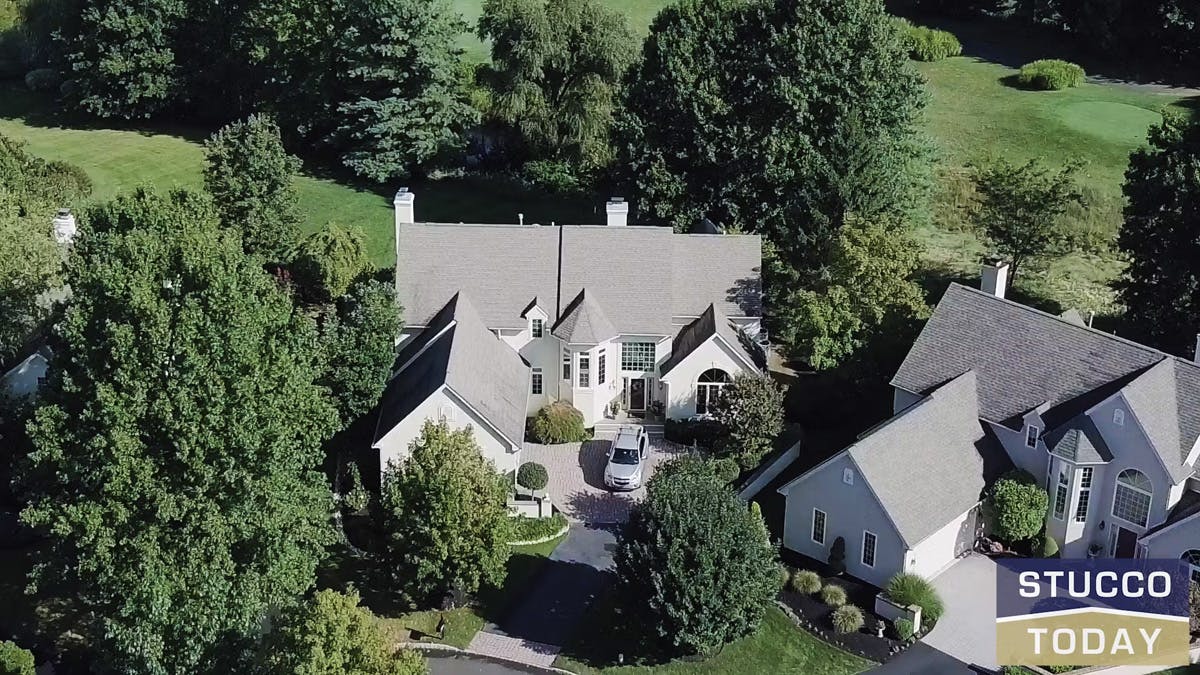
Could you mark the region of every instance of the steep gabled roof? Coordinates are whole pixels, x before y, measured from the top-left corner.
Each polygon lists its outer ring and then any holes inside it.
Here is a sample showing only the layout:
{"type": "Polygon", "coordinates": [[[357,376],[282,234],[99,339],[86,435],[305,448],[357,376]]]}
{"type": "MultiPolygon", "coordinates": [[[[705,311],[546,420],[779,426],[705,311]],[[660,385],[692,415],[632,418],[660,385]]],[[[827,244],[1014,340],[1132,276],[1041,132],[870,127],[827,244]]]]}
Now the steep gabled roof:
{"type": "Polygon", "coordinates": [[[552,334],[568,343],[594,345],[617,336],[616,330],[592,295],[587,293],[586,289],[581,291],[568,306],[563,316],[552,330],[552,334]]]}
{"type": "Polygon", "coordinates": [[[1165,359],[1146,371],[1123,388],[1122,393],[1172,478],[1177,483],[1182,482],[1192,471],[1183,464],[1193,443],[1181,439],[1181,419],[1176,374],[1176,366],[1172,359],[1165,359]]]}
{"type": "Polygon", "coordinates": [[[431,320],[429,326],[407,343],[396,361],[398,370],[389,382],[381,399],[380,416],[375,435],[376,442],[389,432],[441,386],[445,385],[468,406],[480,415],[511,443],[519,445],[523,440],[528,389],[528,367],[519,354],[503,343],[485,326],[472,305],[462,294],[455,294],[431,320]]]}
{"type": "Polygon", "coordinates": [[[666,376],[671,370],[710,338],[716,336],[749,366],[760,367],[753,356],[747,349],[742,338],[726,316],[714,305],[710,304],[702,315],[681,329],[674,339],[670,356],[663,364],[660,370],[661,376],[666,376]]]}
{"type": "Polygon", "coordinates": [[[977,379],[974,373],[967,371],[934,390],[928,397],[908,408],[860,439],[846,450],[896,526],[900,535],[910,547],[918,543],[979,502],[987,485],[1012,467],[1010,460],[979,418],[977,407],[977,379]],[[929,489],[919,489],[914,483],[914,476],[929,489]]]}
{"type": "Polygon", "coordinates": [[[520,329],[526,325],[520,315],[534,296],[556,324],[565,314],[567,304],[585,288],[596,294],[606,315],[621,334],[673,335],[672,317],[697,317],[714,302],[729,316],[759,316],[761,312],[761,239],[756,235],[695,235],[674,233],[668,228],[635,226],[617,227],[577,225],[557,226],[407,224],[397,227],[397,291],[409,325],[424,326],[455,292],[464,291],[477,305],[488,328],[520,329]]]}
{"type": "Polygon", "coordinates": [[[1113,460],[1113,454],[1090,418],[1085,415],[1081,415],[1047,435],[1044,439],[1052,454],[1076,463],[1105,463],[1113,460]]]}
{"type": "Polygon", "coordinates": [[[951,284],[893,379],[893,386],[921,394],[969,369],[978,375],[980,416],[989,421],[1004,423],[1046,403],[1052,406],[1071,400],[1135,371],[1149,367],[1165,357],[1164,353],[959,284],[951,284]]]}

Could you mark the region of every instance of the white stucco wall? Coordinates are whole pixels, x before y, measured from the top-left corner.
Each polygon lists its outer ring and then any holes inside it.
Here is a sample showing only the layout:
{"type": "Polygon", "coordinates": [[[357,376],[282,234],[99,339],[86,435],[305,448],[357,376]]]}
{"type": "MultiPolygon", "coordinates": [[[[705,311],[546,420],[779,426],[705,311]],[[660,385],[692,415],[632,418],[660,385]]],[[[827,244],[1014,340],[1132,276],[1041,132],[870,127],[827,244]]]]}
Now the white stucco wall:
{"type": "Polygon", "coordinates": [[[483,456],[491,460],[498,471],[504,473],[515,470],[519,461],[519,446],[512,446],[471,411],[447,388],[443,386],[428,398],[373,446],[380,452],[380,468],[384,470],[390,460],[402,461],[408,456],[410,444],[419,437],[425,420],[443,417],[454,427],[471,427],[476,441],[480,446],[483,456]]]}
{"type": "Polygon", "coordinates": [[[915,573],[926,578],[931,578],[954,562],[961,541],[965,546],[974,541],[975,509],[971,509],[948,523],[909,550],[905,559],[905,571],[915,573]]]}
{"type": "Polygon", "coordinates": [[[662,380],[666,385],[665,389],[667,397],[665,408],[667,417],[674,419],[685,419],[696,414],[696,386],[699,375],[711,368],[717,368],[729,374],[731,379],[748,370],[742,359],[738,358],[733,352],[714,336],[698,347],[682,362],[676,365],[662,380]]]}

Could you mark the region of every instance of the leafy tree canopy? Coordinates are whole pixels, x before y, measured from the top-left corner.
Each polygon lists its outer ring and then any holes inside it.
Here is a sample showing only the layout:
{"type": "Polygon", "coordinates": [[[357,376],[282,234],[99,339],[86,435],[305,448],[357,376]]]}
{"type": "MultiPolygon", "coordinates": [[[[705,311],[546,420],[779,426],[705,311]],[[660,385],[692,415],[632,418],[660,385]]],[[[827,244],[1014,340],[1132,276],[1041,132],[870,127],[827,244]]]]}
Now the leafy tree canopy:
{"type": "Polygon", "coordinates": [[[485,0],[478,28],[480,38],[490,42],[493,68],[487,81],[493,91],[492,110],[502,121],[518,132],[531,158],[564,160],[587,167],[604,166],[613,156],[609,140],[616,87],[635,56],[637,41],[620,12],[608,9],[595,0],[485,0]]]}
{"type": "Polygon", "coordinates": [[[635,506],[617,545],[616,568],[623,621],[671,655],[706,654],[757,629],[769,604],[782,585],[776,553],[761,517],[753,513],[703,462],[689,461],[659,472],[648,482],[646,499],[635,506]]]}
{"type": "Polygon", "coordinates": [[[1010,543],[1035,537],[1044,525],[1049,501],[1048,494],[1028,472],[1015,470],[1003,476],[992,486],[984,503],[986,514],[997,537],[1010,543]]]}
{"type": "Polygon", "coordinates": [[[879,0],[815,0],[811,2],[779,2],[772,0],[685,0],[664,9],[653,22],[640,62],[631,69],[618,126],[625,168],[634,181],[643,216],[686,231],[705,216],[728,227],[765,234],[789,265],[808,273],[824,262],[847,211],[870,218],[882,213],[914,210],[923,197],[927,167],[917,125],[926,99],[920,77],[909,64],[895,27],[879,0]]]}
{"type": "Polygon", "coordinates": [[[483,457],[470,429],[453,429],[445,422],[425,421],[420,438],[411,443],[409,456],[400,464],[389,464],[384,473],[378,524],[385,537],[376,563],[386,585],[415,604],[426,605],[455,592],[474,593],[484,584],[498,585],[503,579],[509,554],[510,526],[506,505],[507,488],[490,461],[483,457]]]}
{"type": "Polygon", "coordinates": [[[1026,265],[1038,264],[1067,253],[1072,241],[1061,219],[1070,207],[1082,203],[1082,197],[1074,181],[1075,164],[1059,169],[1050,169],[1033,160],[1021,166],[1002,161],[980,169],[974,178],[980,204],[974,215],[975,222],[994,250],[1010,264],[1012,279],[1026,265]]]}
{"type": "Polygon", "coordinates": [[[232,123],[218,131],[205,144],[207,163],[204,174],[205,188],[214,199],[223,226],[242,233],[244,247],[247,252],[261,255],[271,261],[281,261],[294,245],[297,237],[299,217],[293,178],[300,165],[299,160],[287,154],[283,147],[278,126],[269,117],[253,115],[244,120],[232,123]]]}
{"type": "Polygon", "coordinates": [[[424,657],[411,650],[402,650],[397,655],[371,612],[360,606],[357,591],[345,594],[323,589],[301,606],[283,613],[275,623],[275,629],[266,637],[262,651],[263,672],[267,675],[341,675],[351,673],[358,675],[424,675],[429,672],[424,657]]]}
{"type": "Polygon", "coordinates": [[[360,227],[346,227],[330,222],[321,230],[310,235],[300,243],[292,263],[292,273],[302,295],[312,301],[325,302],[342,297],[353,283],[371,269],[365,246],[365,234],[360,227]]]}
{"type": "Polygon", "coordinates": [[[783,410],[784,391],[770,376],[753,374],[739,374],[732,382],[721,390],[720,402],[716,409],[716,417],[726,430],[727,435],[722,443],[723,453],[735,459],[744,470],[756,467],[763,457],[772,450],[775,439],[783,428],[784,415],[783,410]]]}
{"type": "Polygon", "coordinates": [[[331,495],[319,470],[322,442],[335,428],[336,416],[317,380],[319,363],[315,329],[255,260],[243,253],[239,236],[222,229],[206,201],[181,192],[165,198],[144,190],[87,213],[82,234],[66,270],[73,297],[58,328],[61,345],[52,363],[54,375],[29,430],[35,448],[17,481],[29,502],[21,517],[49,537],[30,583],[43,595],[62,585],[94,620],[79,626],[96,652],[100,667],[128,673],[188,673],[219,670],[233,671],[269,609],[285,605],[313,584],[316,565],[330,536],[331,495]]]}
{"type": "Polygon", "coordinates": [[[1200,256],[1200,122],[1170,115],[1150,131],[1149,147],[1137,150],[1132,155],[1124,189],[1128,201],[1117,245],[1130,261],[1118,285],[1118,291],[1126,310],[1125,321],[1129,334],[1164,350],[1191,357],[1196,329],[1200,324],[1200,256]]]}
{"type": "Polygon", "coordinates": [[[400,311],[393,285],[377,281],[366,281],[355,284],[338,304],[336,314],[327,318],[322,330],[326,349],[326,370],[320,382],[331,390],[343,427],[348,426],[374,407],[383,391],[394,365],[396,340],[402,327],[400,311]]]}

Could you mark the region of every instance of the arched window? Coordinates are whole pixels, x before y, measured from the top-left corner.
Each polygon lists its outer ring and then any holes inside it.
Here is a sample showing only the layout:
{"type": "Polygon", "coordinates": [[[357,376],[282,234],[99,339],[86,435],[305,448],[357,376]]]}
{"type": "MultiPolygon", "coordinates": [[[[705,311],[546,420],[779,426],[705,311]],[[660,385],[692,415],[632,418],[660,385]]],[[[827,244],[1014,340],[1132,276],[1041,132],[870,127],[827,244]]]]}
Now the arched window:
{"type": "Polygon", "coordinates": [[[696,410],[697,414],[709,414],[714,410],[719,400],[721,390],[732,380],[726,372],[716,368],[712,368],[701,373],[697,382],[697,399],[696,410]]]}
{"type": "Polygon", "coordinates": [[[1118,474],[1112,512],[1113,516],[1144,527],[1147,523],[1153,492],[1152,484],[1144,474],[1135,469],[1127,469],[1118,474]]]}
{"type": "Polygon", "coordinates": [[[1181,557],[1182,561],[1189,565],[1192,580],[1200,584],[1200,549],[1193,549],[1185,552],[1181,557]]]}

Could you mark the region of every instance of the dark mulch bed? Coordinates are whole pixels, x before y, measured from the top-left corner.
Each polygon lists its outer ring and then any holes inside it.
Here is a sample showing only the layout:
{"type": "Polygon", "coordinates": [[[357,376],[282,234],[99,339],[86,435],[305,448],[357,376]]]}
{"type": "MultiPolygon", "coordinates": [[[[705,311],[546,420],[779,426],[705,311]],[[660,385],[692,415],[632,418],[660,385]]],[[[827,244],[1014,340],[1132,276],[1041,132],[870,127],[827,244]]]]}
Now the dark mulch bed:
{"type": "Polygon", "coordinates": [[[864,616],[864,627],[855,633],[843,634],[836,632],[832,627],[832,614],[835,608],[829,606],[820,601],[819,594],[810,596],[786,589],[779,595],[779,600],[789,607],[800,619],[804,627],[825,641],[851,653],[882,663],[894,657],[911,644],[894,639],[890,623],[880,619],[874,614],[875,598],[879,591],[877,587],[849,575],[827,576],[827,564],[791,551],[785,551],[783,557],[788,566],[795,569],[807,569],[815,571],[822,576],[823,586],[832,583],[840,586],[846,591],[848,603],[860,607],[864,616]],[[885,628],[883,639],[877,636],[877,630],[881,622],[885,628]]]}

